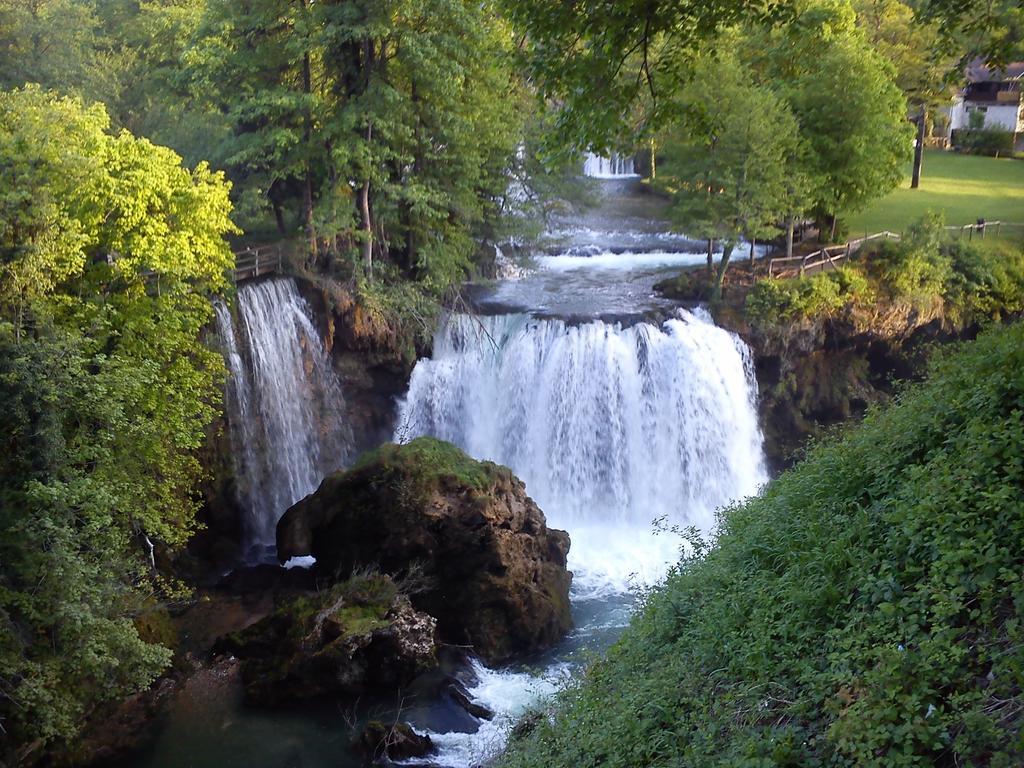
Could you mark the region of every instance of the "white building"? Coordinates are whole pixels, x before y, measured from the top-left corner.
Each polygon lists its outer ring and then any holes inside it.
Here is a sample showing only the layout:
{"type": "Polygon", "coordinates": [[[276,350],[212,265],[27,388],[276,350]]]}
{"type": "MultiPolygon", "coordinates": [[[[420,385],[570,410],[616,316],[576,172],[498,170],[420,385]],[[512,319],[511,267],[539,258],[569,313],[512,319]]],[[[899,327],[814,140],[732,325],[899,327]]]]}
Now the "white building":
{"type": "Polygon", "coordinates": [[[1024,84],[1024,62],[1012,63],[1002,70],[992,70],[979,61],[969,65],[966,73],[967,85],[954,97],[950,110],[950,130],[970,128],[971,113],[980,113],[983,117],[982,127],[1008,131],[1018,134],[1024,134],[1024,116],[1022,112],[1021,89],[1024,84]]]}

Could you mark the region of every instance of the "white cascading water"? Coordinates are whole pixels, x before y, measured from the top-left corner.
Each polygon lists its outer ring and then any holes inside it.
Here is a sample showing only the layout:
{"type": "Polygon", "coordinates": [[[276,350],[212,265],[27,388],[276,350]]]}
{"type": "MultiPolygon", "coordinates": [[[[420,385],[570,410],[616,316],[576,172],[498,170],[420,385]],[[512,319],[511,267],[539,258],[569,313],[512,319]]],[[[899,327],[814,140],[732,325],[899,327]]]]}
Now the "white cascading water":
{"type": "Polygon", "coordinates": [[[342,392],[322,342],[311,319],[309,309],[292,278],[278,278],[241,285],[237,297],[237,324],[224,304],[216,305],[216,317],[229,371],[226,399],[239,502],[247,514],[247,545],[264,548],[273,545],[277,520],[289,507],[316,489],[325,475],[347,463],[352,442],[342,392]]]}
{"type": "MultiPolygon", "coordinates": [[[[756,388],[749,351],[738,337],[714,325],[705,311],[682,311],[659,327],[645,322],[626,328],[597,321],[577,326],[527,315],[451,316],[435,337],[433,358],[418,362],[399,415],[398,442],[426,433],[456,443],[474,457],[506,464],[520,476],[552,526],[569,530],[574,604],[593,606],[567,643],[585,646],[587,635],[622,626],[630,613],[624,599],[638,582],[652,584],[679,558],[679,539],[663,529],[693,526],[706,533],[713,531],[715,509],[756,493],[767,479],[756,409],[756,388]]],[[[540,676],[517,670],[489,670],[474,661],[475,679],[468,693],[497,714],[473,733],[429,732],[441,751],[430,761],[437,766],[474,766],[486,761],[504,745],[508,728],[524,710],[563,685],[572,666],[561,652],[540,676]]]]}
{"type": "Polygon", "coordinates": [[[610,179],[636,177],[633,156],[623,156],[613,153],[608,157],[599,156],[592,153],[587,153],[584,163],[583,174],[588,177],[610,179]]]}
{"type": "Polygon", "coordinates": [[[568,529],[572,538],[571,562],[579,588],[622,590],[629,576],[655,581],[678,554],[670,536],[653,543],[652,521],[712,530],[716,508],[755,493],[766,479],[756,408],[756,389],[746,346],[734,335],[714,325],[704,313],[683,312],[660,327],[645,323],[626,328],[597,321],[578,326],[521,315],[481,317],[453,315],[436,336],[433,359],[418,362],[399,416],[398,440],[427,433],[457,444],[473,456],[508,465],[522,478],[552,525],[568,529]]]}

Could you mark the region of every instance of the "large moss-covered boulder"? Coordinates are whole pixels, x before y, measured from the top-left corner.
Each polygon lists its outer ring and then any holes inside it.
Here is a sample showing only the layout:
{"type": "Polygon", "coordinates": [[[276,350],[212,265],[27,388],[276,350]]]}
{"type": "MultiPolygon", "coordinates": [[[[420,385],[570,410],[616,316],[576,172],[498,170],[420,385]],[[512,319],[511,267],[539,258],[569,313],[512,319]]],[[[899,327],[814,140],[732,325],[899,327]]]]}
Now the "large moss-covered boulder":
{"type": "Polygon", "coordinates": [[[273,613],[248,628],[221,639],[216,650],[232,654],[242,660],[242,676],[248,698],[257,703],[276,704],[328,695],[358,695],[370,690],[404,687],[420,673],[436,666],[436,621],[430,616],[415,610],[389,577],[380,574],[356,575],[325,590],[289,598],[273,613]]]}
{"type": "Polygon", "coordinates": [[[414,606],[437,618],[440,634],[446,642],[470,645],[483,660],[494,663],[549,647],[571,627],[568,593],[572,575],[565,568],[570,539],[565,532],[547,528],[543,513],[526,493],[524,484],[506,468],[489,462],[476,462],[452,445],[432,438],[419,438],[405,445],[386,445],[364,456],[352,470],[327,477],[318,491],[288,510],[277,527],[277,550],[282,561],[301,555],[315,555],[319,575],[343,580],[356,569],[370,564],[418,586],[410,589],[414,606]]]}

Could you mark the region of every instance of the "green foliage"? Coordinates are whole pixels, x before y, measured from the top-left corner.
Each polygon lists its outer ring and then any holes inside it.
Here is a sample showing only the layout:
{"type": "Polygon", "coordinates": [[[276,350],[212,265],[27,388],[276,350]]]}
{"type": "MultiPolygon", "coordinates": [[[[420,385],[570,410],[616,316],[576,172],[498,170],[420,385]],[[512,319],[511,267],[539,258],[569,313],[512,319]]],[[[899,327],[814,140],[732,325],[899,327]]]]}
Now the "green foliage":
{"type": "Polygon", "coordinates": [[[722,513],[717,545],[684,558],[663,586],[654,592],[621,641],[555,704],[551,720],[541,718],[530,735],[515,742],[500,764],[511,767],[580,768],[587,766],[848,766],[1017,765],[1024,761],[1024,662],[1020,616],[1024,530],[1020,491],[1024,478],[1024,325],[995,330],[934,364],[929,382],[905,391],[893,407],[872,413],[845,437],[816,446],[804,461],[770,485],[763,496],[722,513]]]}
{"type": "Polygon", "coordinates": [[[850,303],[865,299],[871,295],[868,281],[860,271],[851,267],[844,267],[837,270],[819,273],[809,277],[785,280],[771,279],[758,281],[752,288],[746,299],[745,310],[746,316],[752,323],[763,326],[803,319],[811,319],[832,313],[850,303]]]}
{"type": "Polygon", "coordinates": [[[960,129],[952,131],[952,143],[955,148],[966,153],[999,157],[1012,157],[1014,150],[1014,134],[1009,131],[992,128],[980,128],[960,129]]]}
{"type": "Polygon", "coordinates": [[[896,82],[912,104],[932,104],[939,108],[947,106],[951,95],[947,77],[956,64],[956,56],[948,45],[944,45],[936,24],[915,17],[913,4],[895,0],[854,0],[853,5],[857,13],[857,23],[878,53],[892,65],[896,73],[896,82]]]}
{"type": "Polygon", "coordinates": [[[508,186],[507,174],[523,122],[514,107],[520,101],[508,65],[511,35],[486,4],[455,0],[298,3],[285,0],[263,0],[242,4],[227,0],[210,0],[198,37],[186,55],[194,93],[225,114],[234,131],[218,150],[249,192],[246,200],[275,213],[282,235],[290,234],[284,210],[297,210],[313,266],[320,260],[340,260],[346,268],[372,275],[375,260],[389,260],[439,293],[465,276],[478,236],[486,236],[498,219],[508,186]]]}
{"type": "Polygon", "coordinates": [[[741,237],[755,238],[770,235],[781,218],[794,212],[789,203],[793,177],[789,165],[802,153],[797,123],[782,100],[771,91],[750,84],[751,73],[729,54],[701,60],[696,70],[694,81],[681,98],[692,120],[668,133],[663,148],[661,184],[673,194],[673,216],[682,230],[694,236],[723,240],[723,254],[716,284],[721,285],[731,252],[741,237]]]}
{"type": "Polygon", "coordinates": [[[989,247],[973,243],[956,242],[946,247],[952,265],[952,275],[944,287],[944,294],[949,312],[961,322],[1008,318],[1024,310],[1024,249],[1011,243],[999,242],[989,247]]]}
{"type": "Polygon", "coordinates": [[[806,155],[806,171],[815,183],[817,207],[827,214],[857,210],[876,197],[896,187],[902,178],[903,163],[910,158],[913,130],[906,120],[906,99],[892,80],[895,74],[858,28],[853,10],[845,0],[807,0],[798,18],[783,27],[752,32],[749,41],[751,59],[763,82],[780,89],[797,120],[809,150],[806,155]]]}
{"type": "Polygon", "coordinates": [[[201,346],[199,335],[213,312],[206,292],[222,289],[232,256],[222,237],[232,231],[227,183],[202,165],[189,173],[174,153],[127,134],[110,135],[104,110],[30,88],[0,94],[0,397],[5,405],[0,420],[0,668],[0,717],[17,759],[50,742],[69,739],[97,704],[144,688],[167,665],[169,651],[141,640],[132,619],[161,586],[150,548],[173,549],[183,545],[195,527],[195,489],[203,472],[195,456],[216,413],[223,367],[220,355],[201,346]]]}
{"type": "Polygon", "coordinates": [[[869,247],[844,267],[803,278],[761,280],[754,284],[746,298],[745,313],[749,322],[764,327],[798,319],[820,317],[847,305],[899,301],[908,302],[919,309],[940,313],[956,326],[1007,318],[1024,309],[1024,251],[1020,246],[1002,241],[987,244],[948,240],[941,215],[930,214],[911,226],[901,242],[884,241],[869,247]]]}
{"type": "Polygon", "coordinates": [[[435,438],[422,436],[403,444],[385,444],[360,456],[354,467],[354,471],[371,467],[392,471],[413,479],[414,484],[421,493],[451,484],[480,491],[484,491],[493,484],[499,466],[489,462],[480,462],[471,458],[452,444],[435,438]]]}
{"type": "Polygon", "coordinates": [[[602,152],[636,137],[637,133],[659,129],[680,116],[674,98],[690,78],[692,62],[711,46],[721,31],[740,22],[784,18],[793,8],[789,1],[769,6],[748,0],[651,2],[647,0],[587,0],[571,3],[552,3],[545,0],[505,0],[514,23],[528,34],[525,56],[532,78],[545,98],[558,105],[556,125],[559,143],[578,149],[590,147],[602,152]]]}
{"type": "Polygon", "coordinates": [[[903,241],[897,244],[887,243],[881,247],[871,260],[872,269],[880,271],[891,291],[897,297],[909,299],[920,305],[928,304],[942,295],[946,284],[952,273],[952,265],[942,246],[944,220],[940,215],[930,214],[909,228],[903,241]]]}

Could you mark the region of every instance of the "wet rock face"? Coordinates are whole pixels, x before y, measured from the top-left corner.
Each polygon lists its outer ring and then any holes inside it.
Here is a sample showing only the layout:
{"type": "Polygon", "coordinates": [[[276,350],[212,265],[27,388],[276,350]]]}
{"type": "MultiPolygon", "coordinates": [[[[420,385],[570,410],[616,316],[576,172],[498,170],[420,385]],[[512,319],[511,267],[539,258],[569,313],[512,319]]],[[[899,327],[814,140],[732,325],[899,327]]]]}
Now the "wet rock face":
{"type": "Polygon", "coordinates": [[[355,696],[373,688],[394,688],[406,685],[418,674],[436,665],[436,621],[430,616],[416,610],[388,576],[356,576],[329,589],[293,598],[272,614],[247,629],[222,638],[214,651],[231,654],[242,660],[242,677],[249,700],[270,705],[329,695],[355,696]]]}
{"type": "Polygon", "coordinates": [[[277,527],[277,546],[280,559],[313,554],[320,578],[344,579],[357,568],[371,564],[399,578],[416,608],[437,618],[440,634],[447,643],[469,645],[487,663],[498,663],[551,646],[571,628],[568,592],[572,576],[565,568],[570,539],[565,532],[547,528],[543,513],[526,493],[525,486],[508,469],[490,463],[474,461],[453,446],[431,438],[419,438],[404,446],[388,445],[362,458],[354,469],[328,477],[317,492],[288,510],[277,527]]]}
{"type": "Polygon", "coordinates": [[[418,757],[424,757],[432,751],[433,745],[429,736],[417,734],[407,723],[402,722],[387,724],[380,721],[370,721],[355,741],[354,746],[363,756],[373,761],[382,761],[405,760],[418,757]]]}

